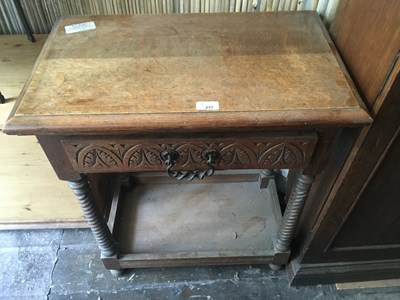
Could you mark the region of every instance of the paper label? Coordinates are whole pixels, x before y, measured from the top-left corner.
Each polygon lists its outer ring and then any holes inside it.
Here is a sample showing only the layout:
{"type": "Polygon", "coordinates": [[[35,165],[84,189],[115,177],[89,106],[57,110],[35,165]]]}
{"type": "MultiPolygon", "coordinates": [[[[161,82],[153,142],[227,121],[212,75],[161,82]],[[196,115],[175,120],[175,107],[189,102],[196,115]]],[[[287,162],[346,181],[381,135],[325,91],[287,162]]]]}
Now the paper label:
{"type": "Polygon", "coordinates": [[[197,101],[196,104],[196,110],[208,111],[211,110],[219,110],[219,102],[217,101],[197,101]]]}
{"type": "Polygon", "coordinates": [[[92,21],[89,22],[81,23],[65,26],[65,30],[66,34],[68,34],[85,31],[90,30],[92,30],[96,28],[95,23],[92,21]]]}

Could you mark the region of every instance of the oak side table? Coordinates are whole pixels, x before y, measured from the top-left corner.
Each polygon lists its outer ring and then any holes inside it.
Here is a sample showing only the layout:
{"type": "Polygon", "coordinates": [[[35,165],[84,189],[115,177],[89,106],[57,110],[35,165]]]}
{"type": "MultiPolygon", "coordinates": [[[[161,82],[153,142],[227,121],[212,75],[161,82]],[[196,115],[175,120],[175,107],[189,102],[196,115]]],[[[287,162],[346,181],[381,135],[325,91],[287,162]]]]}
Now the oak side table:
{"type": "Polygon", "coordinates": [[[323,171],[336,137],[343,128],[365,126],[371,120],[352,83],[335,48],[318,16],[311,12],[111,16],[79,16],[62,18],[54,27],[37,61],[33,71],[4,129],[7,134],[36,136],[60,180],[68,181],[79,202],[97,241],[105,267],[119,275],[125,268],[192,265],[267,263],[276,268],[287,263],[295,229],[310,187],[316,175],[323,171]],[[296,169],[297,177],[291,188],[283,215],[277,199],[273,169],[296,169]]]}

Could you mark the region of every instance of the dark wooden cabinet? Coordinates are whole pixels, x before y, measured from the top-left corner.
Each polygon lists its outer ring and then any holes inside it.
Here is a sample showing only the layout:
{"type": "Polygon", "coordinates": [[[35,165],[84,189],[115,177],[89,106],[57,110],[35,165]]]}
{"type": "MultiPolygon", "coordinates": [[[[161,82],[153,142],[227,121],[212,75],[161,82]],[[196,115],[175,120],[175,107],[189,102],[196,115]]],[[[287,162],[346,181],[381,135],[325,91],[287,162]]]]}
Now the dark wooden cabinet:
{"type": "Polygon", "coordinates": [[[325,173],[317,178],[318,185],[327,187],[324,191],[313,188],[304,211],[300,228],[297,233],[297,252],[288,268],[291,284],[306,284],[383,279],[400,277],[400,176],[398,171],[400,167],[400,62],[399,58],[400,40],[400,1],[387,1],[357,0],[355,1],[342,1],[331,29],[331,35],[370,112],[374,119],[372,125],[359,131],[342,131],[341,144],[336,148],[325,173]]]}
{"type": "Polygon", "coordinates": [[[399,180],[398,176],[394,176],[400,168],[400,139],[397,134],[380,165],[361,195],[354,209],[350,214],[348,220],[346,221],[333,242],[332,247],[337,250],[341,249],[352,248],[377,250],[377,248],[391,248],[391,253],[387,252],[382,258],[395,258],[399,256],[400,246],[399,187],[399,180]]]}

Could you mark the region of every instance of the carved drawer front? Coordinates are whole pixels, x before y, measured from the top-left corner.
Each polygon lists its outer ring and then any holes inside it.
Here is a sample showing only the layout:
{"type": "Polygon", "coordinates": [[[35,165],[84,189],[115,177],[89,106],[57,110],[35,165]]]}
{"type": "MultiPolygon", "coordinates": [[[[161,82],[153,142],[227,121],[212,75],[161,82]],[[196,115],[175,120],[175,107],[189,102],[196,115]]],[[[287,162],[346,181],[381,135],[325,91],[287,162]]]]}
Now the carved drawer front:
{"type": "Polygon", "coordinates": [[[155,139],[107,138],[85,138],[87,139],[69,137],[63,139],[64,147],[75,170],[86,173],[95,172],[127,172],[164,171],[166,167],[165,157],[161,153],[172,150],[179,155],[173,167],[178,170],[194,170],[208,167],[205,156],[206,151],[215,150],[218,154],[214,164],[216,170],[231,169],[242,169],[303,168],[308,165],[317,141],[317,135],[313,133],[293,135],[288,134],[276,136],[272,135],[252,137],[228,138],[201,138],[155,139]]]}

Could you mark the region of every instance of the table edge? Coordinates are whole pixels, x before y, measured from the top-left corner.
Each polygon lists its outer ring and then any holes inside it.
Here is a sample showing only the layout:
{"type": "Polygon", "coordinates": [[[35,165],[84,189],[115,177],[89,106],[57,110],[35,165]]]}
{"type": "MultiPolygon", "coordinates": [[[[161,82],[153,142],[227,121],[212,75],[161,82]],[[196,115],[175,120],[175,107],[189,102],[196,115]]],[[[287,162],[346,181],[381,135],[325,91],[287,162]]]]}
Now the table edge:
{"type": "Polygon", "coordinates": [[[3,129],[4,133],[14,135],[82,135],[149,133],[183,133],[206,132],[266,130],[295,130],[315,128],[344,127],[360,127],[371,123],[372,119],[364,108],[333,110],[298,110],[294,111],[288,110],[256,112],[224,112],[215,113],[211,112],[197,113],[162,114],[131,114],[109,115],[79,115],[45,116],[13,116],[9,118],[3,129]]]}

